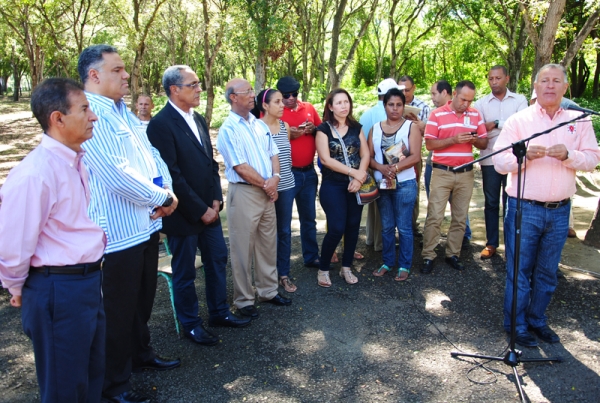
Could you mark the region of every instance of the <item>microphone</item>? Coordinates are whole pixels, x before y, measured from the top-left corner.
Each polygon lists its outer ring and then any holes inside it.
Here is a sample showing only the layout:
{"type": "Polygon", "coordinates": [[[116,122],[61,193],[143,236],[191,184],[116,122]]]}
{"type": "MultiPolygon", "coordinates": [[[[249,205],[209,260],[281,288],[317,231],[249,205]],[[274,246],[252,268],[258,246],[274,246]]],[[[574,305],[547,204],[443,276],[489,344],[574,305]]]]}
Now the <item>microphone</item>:
{"type": "Polygon", "coordinates": [[[570,105],[566,108],[569,110],[572,110],[600,116],[600,113],[592,110],[581,107],[577,105],[573,104],[574,105],[570,105]]]}
{"type": "Polygon", "coordinates": [[[600,116],[600,113],[592,110],[581,107],[577,104],[571,100],[564,98],[562,102],[561,103],[561,107],[564,109],[572,110],[576,111],[600,116]]]}

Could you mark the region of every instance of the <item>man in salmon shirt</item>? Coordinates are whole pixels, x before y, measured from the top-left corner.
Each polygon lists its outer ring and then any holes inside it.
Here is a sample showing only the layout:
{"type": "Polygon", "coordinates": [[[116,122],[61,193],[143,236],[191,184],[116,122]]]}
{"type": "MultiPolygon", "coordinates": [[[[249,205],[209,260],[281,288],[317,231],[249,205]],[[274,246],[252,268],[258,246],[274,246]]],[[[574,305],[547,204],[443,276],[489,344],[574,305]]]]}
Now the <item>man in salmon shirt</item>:
{"type": "Polygon", "coordinates": [[[314,166],[314,158],[316,150],[315,141],[316,126],[322,123],[321,119],[314,106],[307,102],[298,101],[298,92],[300,85],[297,80],[290,76],[286,76],[279,79],[277,83],[277,88],[283,95],[284,112],[281,120],[289,124],[290,128],[290,137],[292,164],[292,172],[294,176],[295,186],[293,190],[299,217],[302,249],[305,267],[319,268],[319,252],[316,237],[316,198],[318,179],[314,166]]]}
{"type": "MultiPolygon", "coordinates": [[[[516,343],[526,347],[535,347],[539,343],[528,331],[533,332],[539,339],[547,343],[557,343],[561,339],[547,324],[546,309],[557,285],[557,272],[562,250],[568,234],[569,224],[570,198],[576,191],[576,170],[593,171],[600,160],[600,153],[590,118],[567,124],[528,142],[526,157],[523,167],[522,179],[523,183],[521,208],[522,218],[518,281],[516,331],[516,343]]],[[[540,68],[533,87],[538,95],[537,102],[507,119],[494,147],[494,151],[504,148],[513,143],[576,118],[581,112],[565,110],[561,106],[561,101],[568,88],[567,72],[562,65],[548,64],[540,68]]],[[[502,174],[508,174],[506,190],[508,197],[508,202],[504,228],[506,248],[506,269],[507,275],[504,306],[504,327],[507,332],[511,331],[511,317],[513,290],[517,183],[518,166],[513,151],[509,149],[493,157],[495,169],[502,174]]]]}
{"type": "Polygon", "coordinates": [[[427,149],[433,152],[432,164],[433,168],[422,255],[424,260],[420,273],[427,274],[431,273],[436,255],[435,248],[438,244],[440,229],[448,199],[452,194],[451,215],[451,223],[447,238],[445,261],[454,269],[460,270],[464,269],[459,257],[466,226],[467,215],[473,189],[474,177],[472,165],[457,171],[453,168],[474,160],[471,148],[485,149],[488,143],[487,132],[482,116],[476,109],[470,107],[476,92],[475,86],[471,81],[465,80],[457,84],[451,101],[431,113],[425,129],[425,140],[427,149]]]}

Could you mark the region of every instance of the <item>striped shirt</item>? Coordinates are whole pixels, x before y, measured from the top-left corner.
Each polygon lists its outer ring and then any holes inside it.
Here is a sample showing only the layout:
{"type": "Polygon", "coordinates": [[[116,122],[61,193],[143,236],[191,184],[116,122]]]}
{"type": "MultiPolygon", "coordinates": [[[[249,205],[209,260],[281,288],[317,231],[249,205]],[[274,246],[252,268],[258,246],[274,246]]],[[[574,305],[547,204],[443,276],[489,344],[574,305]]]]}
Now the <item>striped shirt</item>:
{"type": "MultiPolygon", "coordinates": [[[[487,131],[481,114],[475,108],[468,108],[463,114],[459,115],[451,108],[451,100],[445,105],[436,109],[432,112],[427,123],[425,131],[425,139],[446,139],[458,135],[459,133],[472,132],[476,131],[479,138],[487,138],[487,131]]],[[[473,161],[472,143],[461,143],[459,144],[453,144],[443,149],[433,150],[433,163],[443,164],[449,166],[456,166],[473,161]]]]}
{"type": "Polygon", "coordinates": [[[245,163],[252,167],[265,180],[272,177],[273,172],[271,159],[274,155],[278,155],[279,151],[271,135],[267,125],[250,114],[247,120],[230,110],[230,113],[219,130],[216,146],[218,150],[223,156],[225,164],[225,173],[227,180],[231,183],[245,182],[242,178],[234,169],[234,167],[245,163]]]}
{"type": "Polygon", "coordinates": [[[295,180],[291,170],[292,163],[291,154],[291,148],[287,130],[283,121],[280,120],[280,129],[278,133],[272,135],[279,152],[278,156],[279,158],[281,179],[277,189],[279,192],[291,189],[295,187],[295,180]]]}
{"type": "Polygon", "coordinates": [[[105,232],[107,239],[106,253],[121,251],[148,240],[151,234],[162,228],[162,219],[153,220],[150,217],[152,208],[162,205],[168,197],[167,191],[153,183],[153,179],[160,176],[164,185],[171,188],[171,178],[167,167],[160,157],[160,153],[149,143],[144,127],[136,116],[128,110],[123,100],[116,103],[111,99],[97,94],[85,92],[93,112],[98,116],[98,121],[94,122],[93,138],[85,142],[82,147],[86,150],[84,161],[89,171],[89,183],[92,197],[88,211],[91,219],[97,223],[105,232]]]}
{"type": "Polygon", "coordinates": [[[424,102],[415,97],[414,97],[412,102],[408,103],[409,106],[417,107],[421,109],[421,112],[420,112],[418,117],[421,121],[426,122],[428,121],[430,114],[431,110],[429,106],[424,102]]]}

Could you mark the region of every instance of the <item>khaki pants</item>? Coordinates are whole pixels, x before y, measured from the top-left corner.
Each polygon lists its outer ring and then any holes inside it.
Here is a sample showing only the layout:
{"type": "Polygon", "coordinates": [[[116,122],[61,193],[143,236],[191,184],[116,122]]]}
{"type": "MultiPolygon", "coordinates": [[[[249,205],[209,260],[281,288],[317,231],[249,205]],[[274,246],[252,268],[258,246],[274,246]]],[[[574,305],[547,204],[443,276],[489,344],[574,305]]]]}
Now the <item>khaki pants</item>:
{"type": "Polygon", "coordinates": [[[373,202],[368,205],[367,211],[366,234],[366,245],[372,245],[375,251],[382,251],[383,247],[382,240],[382,225],[378,207],[377,202],[373,202]]]}
{"type": "Polygon", "coordinates": [[[435,248],[439,241],[441,225],[450,194],[452,194],[451,213],[451,223],[447,238],[446,257],[459,256],[466,226],[466,220],[473,189],[474,177],[473,171],[458,173],[449,172],[437,168],[433,168],[429,201],[424,233],[424,241],[422,258],[432,260],[436,257],[435,248]]]}
{"type": "Polygon", "coordinates": [[[254,186],[230,183],[228,191],[226,207],[230,246],[230,254],[234,291],[234,303],[237,308],[242,308],[254,304],[255,294],[252,284],[252,265],[254,259],[254,280],[259,300],[263,301],[271,299],[276,295],[278,290],[276,260],[277,240],[275,205],[269,199],[262,189],[254,186]]]}

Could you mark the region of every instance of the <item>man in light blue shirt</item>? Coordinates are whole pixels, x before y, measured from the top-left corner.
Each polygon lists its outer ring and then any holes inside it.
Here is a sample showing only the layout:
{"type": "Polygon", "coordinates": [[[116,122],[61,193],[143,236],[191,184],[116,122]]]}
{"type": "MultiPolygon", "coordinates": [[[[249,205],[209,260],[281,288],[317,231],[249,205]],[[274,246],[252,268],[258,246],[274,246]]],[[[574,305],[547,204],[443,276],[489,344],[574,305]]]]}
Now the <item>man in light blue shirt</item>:
{"type": "Polygon", "coordinates": [[[114,47],[106,45],[94,45],[85,49],[79,57],[78,70],[92,110],[99,118],[94,124],[93,137],[82,147],[87,151],[84,160],[90,174],[89,179],[91,195],[89,215],[106,233],[107,243],[104,259],[102,288],[106,315],[106,367],[103,396],[106,400],[122,402],[148,402],[149,397],[132,390],[129,380],[132,372],[145,369],[164,370],[178,367],[181,361],[163,359],[157,356],[150,345],[150,336],[147,323],[150,318],[156,289],[159,231],[162,227],[161,217],[170,215],[177,206],[177,199],[171,190],[171,179],[169,172],[158,151],[151,146],[140,121],[125,105],[123,96],[129,94],[128,77],[123,61],[114,47]]]}
{"type": "MultiPolygon", "coordinates": [[[[365,136],[368,139],[372,127],[379,122],[386,120],[387,117],[383,103],[383,99],[385,95],[390,89],[395,88],[403,90],[404,86],[399,86],[393,78],[387,78],[380,83],[377,88],[378,96],[378,101],[376,105],[366,111],[361,115],[360,120],[365,136]]],[[[369,203],[368,207],[366,229],[366,244],[373,246],[375,251],[380,251],[383,249],[382,242],[382,226],[377,203],[369,203]]]]}
{"type": "Polygon", "coordinates": [[[254,306],[256,289],[259,301],[280,305],[290,305],[292,301],[278,294],[276,259],[277,242],[275,202],[278,197],[277,188],[280,180],[279,151],[266,124],[249,113],[255,106],[254,91],[247,80],[236,78],[226,84],[225,97],[232,110],[219,130],[216,144],[225,161],[225,173],[229,184],[226,207],[230,246],[230,254],[234,291],[234,303],[240,313],[253,319],[258,318],[258,312],[254,306]],[[255,289],[252,283],[252,268],[254,262],[254,269],[255,289]]]}

